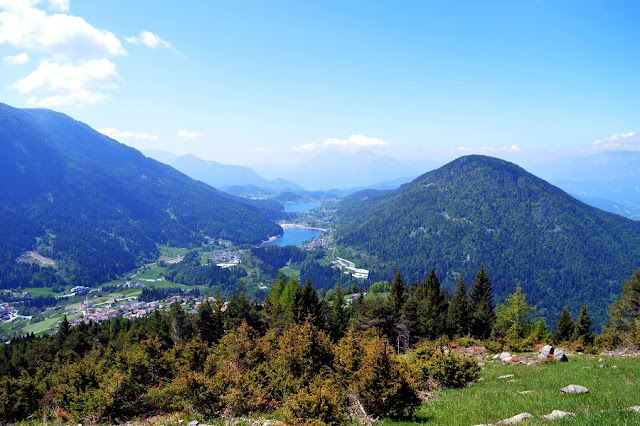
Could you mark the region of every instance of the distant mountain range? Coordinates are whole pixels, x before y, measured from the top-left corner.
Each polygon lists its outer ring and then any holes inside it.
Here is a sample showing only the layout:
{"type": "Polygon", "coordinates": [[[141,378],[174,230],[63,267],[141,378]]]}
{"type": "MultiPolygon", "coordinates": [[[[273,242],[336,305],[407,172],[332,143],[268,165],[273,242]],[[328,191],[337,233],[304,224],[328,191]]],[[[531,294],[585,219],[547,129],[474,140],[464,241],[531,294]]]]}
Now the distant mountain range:
{"type": "Polygon", "coordinates": [[[182,156],[178,156],[162,151],[150,150],[146,150],[142,152],[148,156],[169,165],[195,179],[208,184],[218,189],[224,190],[228,187],[250,187],[252,191],[257,191],[266,190],[275,192],[292,191],[305,191],[302,187],[293,182],[280,178],[270,179],[266,179],[262,177],[252,169],[244,166],[223,164],[215,161],[209,161],[201,159],[190,154],[182,156]]]}
{"type": "Polygon", "coordinates": [[[257,165],[253,167],[263,176],[278,176],[295,181],[307,189],[318,190],[327,190],[332,189],[347,190],[351,188],[369,188],[382,182],[386,182],[418,176],[426,171],[436,168],[440,163],[425,161],[414,161],[400,160],[392,157],[381,155],[365,150],[361,150],[354,153],[347,153],[330,151],[317,153],[302,154],[294,164],[273,166],[274,165],[257,165]]]}
{"type": "Polygon", "coordinates": [[[389,279],[396,268],[401,268],[408,280],[424,280],[432,266],[450,290],[461,274],[469,284],[483,261],[493,279],[496,299],[501,301],[520,282],[531,303],[540,305],[543,316],[553,325],[562,307],[567,306],[575,315],[581,303],[586,301],[597,325],[605,321],[607,306],[619,292],[621,284],[640,266],[640,223],[590,207],[512,163],[485,156],[469,156],[460,158],[393,191],[368,191],[356,193],[344,199],[339,210],[340,226],[336,235],[339,245],[357,248],[362,255],[357,264],[373,269],[373,278],[389,279]]]}
{"type": "Polygon", "coordinates": [[[157,256],[157,244],[185,245],[204,241],[204,237],[221,238],[240,243],[255,243],[283,232],[280,227],[265,217],[265,213],[277,207],[232,196],[192,179],[172,168],[144,156],[139,152],[105,136],[63,114],[43,109],[16,109],[0,103],[0,255],[0,285],[4,287],[49,284],[62,278],[69,282],[87,285],[97,284],[157,256]],[[56,268],[45,268],[41,271],[34,270],[32,265],[17,263],[16,258],[30,249],[55,260],[56,268]]]}
{"type": "Polygon", "coordinates": [[[547,162],[534,167],[535,172],[569,193],[599,208],[638,220],[640,216],[640,151],[608,151],[592,155],[547,162]]]}

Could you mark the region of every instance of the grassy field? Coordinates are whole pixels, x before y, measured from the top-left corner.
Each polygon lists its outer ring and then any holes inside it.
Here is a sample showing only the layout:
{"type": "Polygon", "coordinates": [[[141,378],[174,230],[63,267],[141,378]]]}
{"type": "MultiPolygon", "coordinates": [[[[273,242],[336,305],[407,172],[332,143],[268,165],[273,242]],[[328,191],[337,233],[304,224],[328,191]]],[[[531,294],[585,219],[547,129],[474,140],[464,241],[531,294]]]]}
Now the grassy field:
{"type": "Polygon", "coordinates": [[[557,410],[575,413],[576,416],[553,421],[558,425],[640,425],[640,414],[625,410],[630,407],[640,405],[640,358],[613,358],[593,356],[576,355],[570,357],[570,362],[544,365],[505,365],[498,361],[490,361],[483,367],[480,380],[468,388],[439,391],[434,394],[434,399],[419,409],[414,422],[395,423],[390,421],[384,423],[403,425],[427,423],[434,425],[471,425],[493,423],[527,411],[535,417],[521,424],[529,425],[550,424],[543,416],[557,410]],[[570,384],[582,385],[590,389],[588,394],[562,394],[559,390],[570,384]],[[513,378],[499,379],[500,376],[514,374],[513,378]],[[523,391],[534,391],[528,394],[518,394],[523,391]],[[605,364],[601,369],[598,364],[605,364]]]}
{"type": "Polygon", "coordinates": [[[31,288],[26,288],[23,290],[32,296],[38,297],[43,296],[58,296],[62,294],[63,293],[59,293],[53,292],[51,288],[43,287],[35,287],[31,288]]]}

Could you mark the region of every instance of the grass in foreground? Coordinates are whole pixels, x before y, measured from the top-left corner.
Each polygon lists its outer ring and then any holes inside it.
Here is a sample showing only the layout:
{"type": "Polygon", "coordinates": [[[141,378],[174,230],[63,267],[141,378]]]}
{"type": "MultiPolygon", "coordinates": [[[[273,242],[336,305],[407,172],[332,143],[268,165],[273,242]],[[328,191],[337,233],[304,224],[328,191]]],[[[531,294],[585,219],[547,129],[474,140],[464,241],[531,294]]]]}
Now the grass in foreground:
{"type": "Polygon", "coordinates": [[[496,361],[488,362],[483,368],[480,381],[467,388],[437,391],[433,400],[418,409],[414,422],[397,423],[385,422],[389,424],[417,424],[425,422],[434,425],[472,425],[496,422],[524,412],[532,414],[535,418],[523,424],[535,425],[552,423],[541,417],[556,410],[576,413],[576,416],[554,421],[558,425],[640,425],[640,414],[626,411],[628,407],[640,405],[640,358],[605,358],[601,363],[598,356],[575,355],[570,357],[570,362],[542,365],[505,365],[496,361]],[[560,389],[570,384],[585,385],[589,390],[589,394],[561,394],[560,389]],[[501,379],[497,377],[513,373],[513,378],[501,379]],[[517,392],[534,391],[524,395],[517,392]],[[597,364],[605,364],[605,368],[599,368],[597,364]]]}

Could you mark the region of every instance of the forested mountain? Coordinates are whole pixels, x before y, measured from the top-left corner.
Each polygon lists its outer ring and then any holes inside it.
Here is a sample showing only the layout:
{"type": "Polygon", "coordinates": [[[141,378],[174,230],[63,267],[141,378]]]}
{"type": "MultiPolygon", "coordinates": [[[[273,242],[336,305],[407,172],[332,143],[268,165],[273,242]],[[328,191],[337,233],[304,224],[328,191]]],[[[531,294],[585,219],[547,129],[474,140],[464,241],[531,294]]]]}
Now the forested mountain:
{"type": "Polygon", "coordinates": [[[264,206],[249,205],[247,201],[218,191],[103,135],[63,114],[41,109],[23,110],[0,104],[0,254],[0,287],[59,284],[61,276],[68,282],[90,285],[130,269],[143,260],[157,255],[156,243],[183,245],[201,242],[205,236],[231,240],[237,243],[254,243],[282,233],[281,228],[263,216],[264,206]],[[16,259],[27,250],[33,250],[56,261],[55,269],[17,263],[16,259]]]}
{"type": "Polygon", "coordinates": [[[372,279],[387,278],[398,267],[409,280],[425,280],[431,266],[435,268],[447,288],[452,289],[459,274],[469,282],[483,261],[492,277],[496,296],[499,301],[519,283],[531,302],[536,304],[549,323],[555,323],[557,313],[566,305],[575,316],[583,300],[587,302],[597,325],[603,324],[607,305],[619,293],[621,284],[640,264],[640,223],[590,207],[512,163],[485,156],[466,156],[426,174],[392,192],[372,191],[354,194],[343,201],[339,211],[340,225],[336,238],[340,245],[355,247],[361,251],[360,264],[373,270],[372,279]]]}

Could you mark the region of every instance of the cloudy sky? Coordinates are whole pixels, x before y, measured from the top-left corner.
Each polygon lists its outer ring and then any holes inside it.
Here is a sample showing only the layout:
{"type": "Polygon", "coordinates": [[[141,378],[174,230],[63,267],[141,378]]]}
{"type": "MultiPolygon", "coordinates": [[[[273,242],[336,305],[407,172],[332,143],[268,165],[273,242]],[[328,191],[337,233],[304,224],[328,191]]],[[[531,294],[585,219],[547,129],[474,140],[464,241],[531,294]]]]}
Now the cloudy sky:
{"type": "Polygon", "coordinates": [[[399,158],[444,161],[467,153],[485,153],[523,162],[607,150],[640,149],[640,3],[633,1],[548,0],[379,2],[375,1],[234,1],[0,0],[0,101],[19,107],[44,107],[62,111],[123,142],[141,149],[157,149],[235,164],[252,164],[293,160],[320,152],[357,152],[363,149],[399,158]]]}

